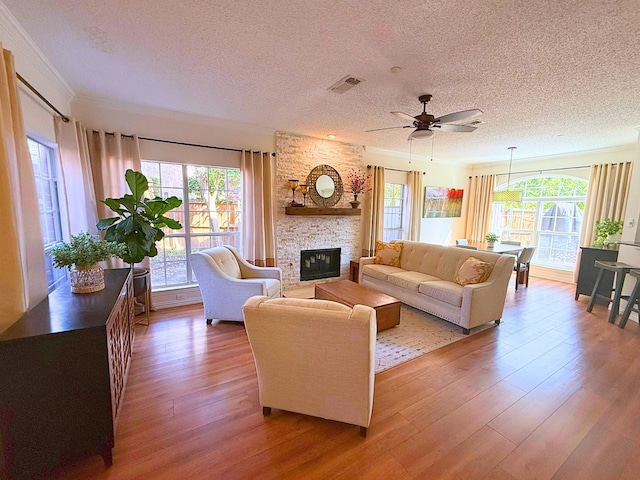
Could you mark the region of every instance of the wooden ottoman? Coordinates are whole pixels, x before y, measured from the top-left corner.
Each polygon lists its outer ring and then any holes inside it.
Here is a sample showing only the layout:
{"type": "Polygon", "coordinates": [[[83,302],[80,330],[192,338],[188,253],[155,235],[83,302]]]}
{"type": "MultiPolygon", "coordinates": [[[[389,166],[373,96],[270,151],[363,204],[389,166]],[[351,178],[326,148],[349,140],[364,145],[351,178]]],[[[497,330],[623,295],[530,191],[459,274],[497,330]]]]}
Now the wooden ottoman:
{"type": "Polygon", "coordinates": [[[360,304],[372,307],[376,310],[377,328],[378,332],[391,328],[399,324],[400,320],[400,312],[401,302],[395,298],[370,288],[348,280],[340,280],[332,282],[324,283],[315,285],[315,291],[314,298],[334,301],[350,307],[360,304]]]}

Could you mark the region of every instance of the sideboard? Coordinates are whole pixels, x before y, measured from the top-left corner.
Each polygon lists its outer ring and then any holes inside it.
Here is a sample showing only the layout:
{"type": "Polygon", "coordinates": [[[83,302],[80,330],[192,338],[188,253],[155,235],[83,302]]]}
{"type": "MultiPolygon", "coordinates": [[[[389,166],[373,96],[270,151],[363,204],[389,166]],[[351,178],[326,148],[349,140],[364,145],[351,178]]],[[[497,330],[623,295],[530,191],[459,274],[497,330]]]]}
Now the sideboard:
{"type": "Polygon", "coordinates": [[[60,465],[95,454],[102,455],[106,467],[111,465],[115,428],[123,397],[132,351],[134,332],[133,287],[130,269],[113,269],[104,271],[106,289],[88,294],[72,294],[68,284],[63,284],[0,335],[0,478],[40,478],[60,465]]]}

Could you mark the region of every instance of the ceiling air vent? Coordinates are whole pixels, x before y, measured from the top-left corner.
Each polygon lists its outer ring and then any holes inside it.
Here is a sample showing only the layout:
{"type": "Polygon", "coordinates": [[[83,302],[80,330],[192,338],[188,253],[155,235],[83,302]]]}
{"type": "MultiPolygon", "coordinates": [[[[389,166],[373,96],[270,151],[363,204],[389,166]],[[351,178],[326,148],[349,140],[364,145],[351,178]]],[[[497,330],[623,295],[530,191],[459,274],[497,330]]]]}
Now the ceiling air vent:
{"type": "Polygon", "coordinates": [[[329,86],[329,90],[341,94],[349,90],[360,83],[364,80],[348,75],[330,87],[329,86]]]}

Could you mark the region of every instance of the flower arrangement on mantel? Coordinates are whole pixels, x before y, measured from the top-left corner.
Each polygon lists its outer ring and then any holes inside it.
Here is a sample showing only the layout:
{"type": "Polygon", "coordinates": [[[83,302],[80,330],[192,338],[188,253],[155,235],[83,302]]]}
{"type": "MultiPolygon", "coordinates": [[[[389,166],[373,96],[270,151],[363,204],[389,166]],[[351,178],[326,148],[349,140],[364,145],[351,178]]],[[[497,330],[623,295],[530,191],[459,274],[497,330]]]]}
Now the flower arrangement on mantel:
{"type": "Polygon", "coordinates": [[[354,196],[354,201],[357,201],[357,195],[364,192],[367,187],[368,179],[369,181],[370,175],[368,174],[364,174],[359,170],[355,169],[351,169],[347,175],[347,179],[351,192],[354,196]]]}

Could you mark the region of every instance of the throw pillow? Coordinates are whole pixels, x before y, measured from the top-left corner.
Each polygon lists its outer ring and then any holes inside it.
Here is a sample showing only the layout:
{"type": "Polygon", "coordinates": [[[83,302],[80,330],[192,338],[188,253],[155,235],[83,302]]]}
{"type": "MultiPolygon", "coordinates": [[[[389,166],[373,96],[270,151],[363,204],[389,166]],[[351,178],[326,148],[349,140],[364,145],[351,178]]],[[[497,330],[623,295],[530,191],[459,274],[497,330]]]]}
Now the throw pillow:
{"type": "Polygon", "coordinates": [[[482,261],[472,256],[464,262],[458,271],[455,278],[455,282],[463,286],[470,284],[474,284],[484,282],[491,274],[493,267],[491,263],[482,261]]]}
{"type": "Polygon", "coordinates": [[[376,264],[390,265],[391,266],[400,267],[400,258],[402,250],[402,243],[388,243],[380,241],[376,241],[376,256],[374,262],[376,264]]]}

